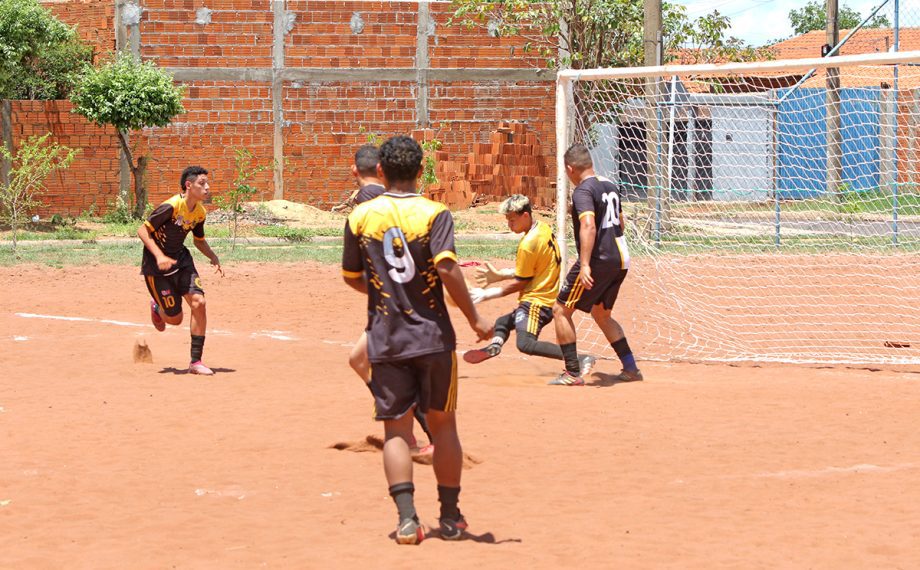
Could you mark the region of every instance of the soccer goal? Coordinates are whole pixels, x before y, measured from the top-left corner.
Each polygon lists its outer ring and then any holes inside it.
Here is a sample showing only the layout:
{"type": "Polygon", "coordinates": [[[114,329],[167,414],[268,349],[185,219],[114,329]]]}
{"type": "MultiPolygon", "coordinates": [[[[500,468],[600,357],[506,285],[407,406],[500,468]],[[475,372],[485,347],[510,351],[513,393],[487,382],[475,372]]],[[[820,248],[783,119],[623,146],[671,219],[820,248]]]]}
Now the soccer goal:
{"type": "MultiPolygon", "coordinates": [[[[567,212],[570,186],[564,175],[562,155],[571,142],[583,143],[591,150],[596,172],[620,183],[633,266],[613,315],[623,324],[636,355],[644,359],[686,360],[920,364],[920,51],[813,59],[731,64],[561,71],[557,80],[557,220],[560,243],[571,245],[571,222],[567,212]]],[[[584,319],[579,325],[579,348],[614,355],[595,325],[584,319]]]]}

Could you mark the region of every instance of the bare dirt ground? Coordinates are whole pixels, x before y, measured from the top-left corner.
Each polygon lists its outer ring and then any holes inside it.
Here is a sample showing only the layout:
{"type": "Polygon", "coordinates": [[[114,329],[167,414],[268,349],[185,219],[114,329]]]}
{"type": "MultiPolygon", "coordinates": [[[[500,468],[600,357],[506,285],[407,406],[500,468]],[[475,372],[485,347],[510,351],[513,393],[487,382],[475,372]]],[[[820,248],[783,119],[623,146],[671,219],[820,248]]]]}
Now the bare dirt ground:
{"type": "MultiPolygon", "coordinates": [[[[602,360],[588,387],[551,387],[544,384],[561,368],[557,362],[522,358],[514,348],[476,367],[461,363],[459,422],[465,451],[480,462],[464,472],[461,506],[472,526],[469,539],[455,544],[432,537],[417,547],[399,547],[389,538],[397,522],[377,451],[357,453],[330,448],[383,432],[371,419],[369,395],[347,366],[347,354],[363,325],[364,301],[343,285],[335,266],[251,264],[229,267],[223,280],[204,271],[210,324],[204,360],[219,372],[211,379],[187,375],[188,324],[157,334],[147,321],[147,294],[135,267],[52,268],[19,266],[0,269],[0,568],[367,568],[372,567],[521,568],[915,568],[920,554],[920,432],[916,427],[920,382],[917,372],[836,367],[746,366],[643,363],[646,382],[612,384],[618,363],[602,360]],[[133,364],[132,348],[140,337],[151,346],[153,364],[133,364]]],[[[417,504],[424,523],[436,523],[437,503],[432,469],[417,465],[417,504]]],[[[462,351],[475,346],[461,316],[454,319],[462,351]]],[[[491,318],[513,306],[507,299],[482,306],[491,318]]]]}

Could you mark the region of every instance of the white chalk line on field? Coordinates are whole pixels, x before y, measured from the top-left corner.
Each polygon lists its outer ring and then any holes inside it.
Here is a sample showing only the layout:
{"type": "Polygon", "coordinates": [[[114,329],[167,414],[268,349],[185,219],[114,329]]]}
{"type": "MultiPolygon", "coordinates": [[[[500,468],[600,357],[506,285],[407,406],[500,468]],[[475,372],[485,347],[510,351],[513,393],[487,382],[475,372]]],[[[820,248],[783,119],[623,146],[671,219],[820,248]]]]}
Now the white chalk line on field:
{"type": "MultiPolygon", "coordinates": [[[[95,323],[115,326],[135,328],[149,328],[153,325],[149,323],[140,323],[107,319],[100,319],[96,318],[38,314],[30,313],[15,313],[15,316],[23,318],[73,322],[95,323]]],[[[289,341],[301,340],[285,331],[281,331],[273,330],[271,331],[258,331],[250,333],[250,338],[269,338],[274,340],[289,341]]],[[[208,329],[208,334],[233,336],[232,335],[236,334],[231,331],[219,329],[208,329]]],[[[29,337],[21,336],[14,336],[12,340],[19,341],[24,341],[29,340],[29,337]]]]}

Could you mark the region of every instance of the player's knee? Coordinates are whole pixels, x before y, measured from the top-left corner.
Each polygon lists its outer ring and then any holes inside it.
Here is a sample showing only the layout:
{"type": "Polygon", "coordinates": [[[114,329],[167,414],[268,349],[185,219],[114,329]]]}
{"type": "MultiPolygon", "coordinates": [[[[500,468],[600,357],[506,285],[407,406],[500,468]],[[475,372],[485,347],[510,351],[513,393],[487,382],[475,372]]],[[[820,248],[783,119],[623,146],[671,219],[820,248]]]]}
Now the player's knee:
{"type": "Polygon", "coordinates": [[[566,306],[558,302],[555,302],[552,309],[554,318],[565,318],[570,312],[566,306]]]}
{"type": "Polygon", "coordinates": [[[204,296],[199,294],[194,294],[189,297],[189,305],[193,311],[201,311],[205,310],[206,306],[206,301],[204,296]]]}
{"type": "Polygon", "coordinates": [[[517,349],[522,353],[530,355],[534,354],[535,348],[538,342],[536,338],[531,336],[518,334],[516,344],[517,349]]]}
{"type": "Polygon", "coordinates": [[[181,309],[176,315],[172,315],[166,314],[163,316],[164,320],[167,324],[174,325],[178,325],[182,324],[184,315],[181,309]]]}

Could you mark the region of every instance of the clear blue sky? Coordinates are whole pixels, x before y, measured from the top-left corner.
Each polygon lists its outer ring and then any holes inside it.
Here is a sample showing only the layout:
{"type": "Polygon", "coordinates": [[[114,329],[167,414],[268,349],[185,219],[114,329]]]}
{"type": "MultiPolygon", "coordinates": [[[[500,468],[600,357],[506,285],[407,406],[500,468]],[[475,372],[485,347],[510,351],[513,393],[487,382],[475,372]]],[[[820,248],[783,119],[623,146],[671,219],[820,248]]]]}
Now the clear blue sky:
{"type": "MultiPolygon", "coordinates": [[[[799,9],[806,4],[808,0],[669,0],[675,3],[686,6],[688,16],[695,19],[716,10],[729,17],[732,23],[731,35],[736,36],[753,45],[761,45],[771,40],[785,38],[792,35],[792,29],[787,14],[794,9],[799,9]]],[[[883,0],[839,0],[840,6],[846,6],[855,10],[863,16],[868,15],[883,0]]],[[[909,23],[905,9],[913,0],[900,0],[902,26],[920,26],[920,21],[909,23]]],[[[888,16],[893,23],[893,0],[889,0],[879,13],[888,16]]],[[[915,19],[920,19],[920,14],[914,9],[910,15],[915,19]]]]}

